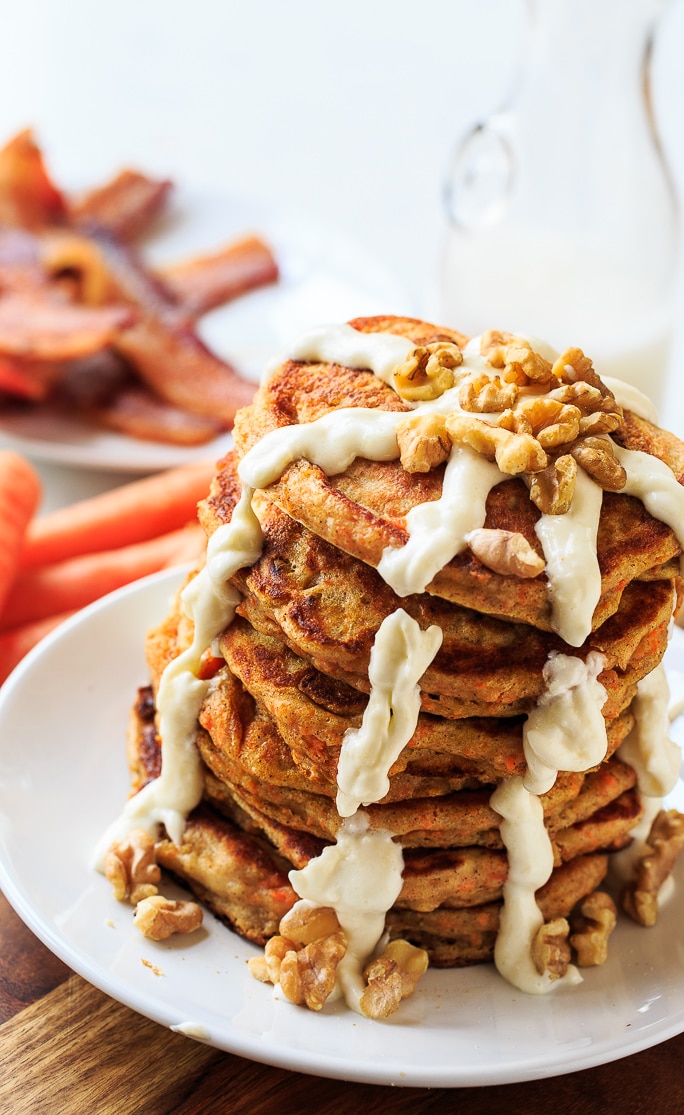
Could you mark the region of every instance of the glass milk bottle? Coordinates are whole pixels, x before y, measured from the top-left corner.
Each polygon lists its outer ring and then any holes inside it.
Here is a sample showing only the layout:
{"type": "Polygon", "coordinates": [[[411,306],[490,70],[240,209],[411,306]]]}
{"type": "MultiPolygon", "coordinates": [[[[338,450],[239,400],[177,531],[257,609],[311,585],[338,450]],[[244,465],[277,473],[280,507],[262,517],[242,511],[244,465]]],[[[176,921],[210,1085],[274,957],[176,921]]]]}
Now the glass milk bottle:
{"type": "Polygon", "coordinates": [[[445,189],[449,224],[441,284],[441,321],[474,335],[490,327],[540,337],[559,350],[578,345],[591,357],[598,372],[634,383],[657,403],[661,398],[671,332],[678,249],[677,205],[655,130],[650,95],[649,70],[654,30],[667,0],[528,0],[529,37],[515,94],[506,108],[473,128],[456,149],[445,189]]]}

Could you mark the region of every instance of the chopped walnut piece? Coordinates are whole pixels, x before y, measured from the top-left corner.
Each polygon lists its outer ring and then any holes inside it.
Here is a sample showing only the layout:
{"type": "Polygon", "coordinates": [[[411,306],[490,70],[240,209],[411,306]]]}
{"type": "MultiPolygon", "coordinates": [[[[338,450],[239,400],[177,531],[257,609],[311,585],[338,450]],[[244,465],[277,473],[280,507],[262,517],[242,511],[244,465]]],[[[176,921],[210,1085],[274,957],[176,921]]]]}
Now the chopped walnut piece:
{"type": "Polygon", "coordinates": [[[512,432],[497,425],[491,425],[473,417],[452,413],[446,418],[446,429],[453,443],[469,446],[490,460],[495,460],[502,472],[511,475],[518,475],[524,472],[536,472],[546,467],[549,459],[537,440],[529,434],[512,432]]]}
{"type": "Polygon", "coordinates": [[[403,940],[397,939],[389,943],[380,956],[370,962],[364,972],[367,985],[360,999],[360,1009],[365,1016],[376,1020],[388,1017],[398,1009],[401,1000],[411,995],[428,966],[428,955],[425,950],[418,948],[403,940]]]}
{"type": "Polygon", "coordinates": [[[259,955],[249,958],[247,963],[251,975],[258,980],[265,983],[273,982],[270,977],[266,960],[264,953],[259,955]]]}
{"type": "Polygon", "coordinates": [[[568,384],[580,381],[588,382],[592,386],[597,386],[592,382],[595,377],[592,360],[584,354],[582,350],[576,347],[572,347],[563,351],[557,358],[552,367],[553,376],[562,383],[568,384]]]}
{"type": "Polygon", "coordinates": [[[548,383],[552,377],[552,365],[541,354],[534,351],[526,340],[516,339],[504,349],[504,358],[505,362],[501,377],[505,382],[518,384],[524,386],[534,383],[548,383]]]}
{"type": "Polygon", "coordinates": [[[585,355],[581,349],[574,347],[566,350],[555,361],[552,368],[552,376],[565,384],[569,384],[583,381],[598,389],[602,395],[609,392],[595,371],[591,359],[585,355]]]}
{"type": "Polygon", "coordinates": [[[279,927],[280,932],[266,943],[263,957],[252,957],[248,963],[251,974],[261,981],[279,985],[286,998],[297,1004],[304,1004],[314,1010],[320,1010],[335,987],[337,966],[346,952],[346,939],[333,908],[312,906],[299,901],[281,919],[279,927]]]}
{"type": "Polygon", "coordinates": [[[514,339],[512,334],[496,330],[488,330],[481,335],[480,340],[480,353],[491,366],[498,369],[502,369],[505,365],[505,347],[511,343],[514,339]]]}
{"type": "Polygon", "coordinates": [[[408,401],[423,401],[436,399],[454,385],[454,369],[463,363],[463,355],[458,346],[450,342],[441,341],[424,346],[418,346],[408,355],[407,359],[394,370],[392,378],[394,388],[399,396],[408,401]]]}
{"type": "Polygon", "coordinates": [[[195,931],[202,925],[203,915],[201,907],[196,902],[169,900],[160,895],[153,895],[142,900],[137,904],[134,917],[135,924],[146,937],[159,942],[177,933],[190,933],[195,931]]]}
{"type": "Polygon", "coordinates": [[[274,984],[279,983],[280,973],[280,969],[282,961],[289,951],[296,951],[298,946],[290,939],[280,934],[269,939],[266,943],[264,951],[264,957],[266,964],[268,979],[274,984]]]}
{"type": "Polygon", "coordinates": [[[538,931],[532,943],[532,958],[538,971],[542,974],[546,971],[552,980],[560,979],[567,971],[571,958],[571,950],[568,942],[569,926],[568,921],[564,918],[557,918],[542,925],[538,931]]]}
{"type": "Polygon", "coordinates": [[[472,552],[486,567],[499,574],[517,576],[523,578],[532,578],[538,576],[545,567],[545,561],[534,549],[522,534],[501,529],[480,528],[469,532],[466,538],[472,552]]]}
{"type": "Polygon", "coordinates": [[[658,908],[658,893],[671,872],[677,857],[684,846],[684,815],[674,810],[661,810],[654,820],[642,854],[636,866],[634,881],[623,890],[622,905],[628,915],[643,926],[651,926],[656,923],[658,908]]]}
{"type": "Polygon", "coordinates": [[[581,412],[583,416],[588,415],[611,400],[605,398],[600,389],[582,380],[569,383],[565,383],[548,391],[548,397],[563,403],[575,405],[581,412]]]}
{"type": "Polygon", "coordinates": [[[303,947],[315,940],[339,932],[341,927],[334,909],[329,907],[308,906],[298,901],[281,919],[279,927],[280,934],[290,941],[290,948],[303,947]]]}
{"type": "Polygon", "coordinates": [[[397,439],[401,463],[408,473],[427,472],[441,464],[448,458],[451,448],[451,441],[446,431],[446,421],[443,415],[430,414],[411,416],[400,423],[397,429],[397,439]]]}
{"type": "Polygon", "coordinates": [[[124,840],[113,843],[105,855],[104,866],[105,877],[113,884],[115,897],[120,901],[128,900],[133,905],[150,896],[157,894],[157,885],[162,875],[156,860],[155,841],[148,833],[141,829],[133,829],[124,840]]]}
{"type": "Polygon", "coordinates": [[[608,940],[616,924],[617,912],[615,904],[610,896],[604,892],[596,891],[585,898],[580,904],[579,913],[571,919],[572,931],[568,941],[577,954],[577,962],[580,967],[596,966],[604,963],[607,957],[608,940]]]}
{"type": "Polygon", "coordinates": [[[589,436],[615,432],[623,423],[623,413],[621,408],[614,408],[610,410],[599,410],[580,419],[580,435],[589,436]]]}
{"type": "Polygon", "coordinates": [[[588,475],[600,485],[604,490],[616,492],[624,488],[627,480],[627,473],[615,456],[611,441],[604,437],[584,437],[568,449],[571,454],[588,475]]]}
{"type": "Polygon", "coordinates": [[[571,506],[574,493],[577,469],[577,463],[570,454],[562,454],[546,468],[536,473],[530,479],[530,498],[543,514],[565,514],[571,506]]]}
{"type": "Polygon", "coordinates": [[[529,342],[524,338],[495,330],[489,330],[480,336],[480,353],[491,366],[502,372],[501,379],[507,383],[526,387],[532,383],[549,383],[552,378],[552,364],[539,353],[533,350],[529,342]]]}
{"type": "Polygon", "coordinates": [[[624,416],[621,408],[610,391],[602,383],[600,388],[581,380],[561,386],[550,391],[548,397],[577,407],[581,413],[579,428],[579,435],[594,435],[613,432],[621,426],[624,416]]]}
{"type": "Polygon", "coordinates": [[[574,498],[578,465],[606,491],[622,491],[627,479],[607,436],[619,428],[625,417],[613,394],[596,373],[590,359],[578,348],[569,348],[551,364],[541,353],[535,352],[526,338],[491,330],[480,337],[480,352],[498,375],[464,369],[458,392],[461,411],[452,413],[446,419],[446,430],[454,445],[468,445],[489,460],[494,460],[504,474],[527,476],[531,498],[544,514],[565,514],[574,498]],[[492,415],[492,419],[476,418],[475,414],[492,415]]]}
{"type": "Polygon", "coordinates": [[[497,418],[496,425],[500,428],[515,433],[533,436],[532,426],[524,412],[516,408],[512,408],[502,412],[497,418]]]}
{"type": "Polygon", "coordinates": [[[516,402],[519,392],[518,385],[510,383],[505,383],[497,376],[492,377],[483,372],[472,374],[466,377],[459,386],[458,397],[459,405],[468,412],[481,413],[494,413],[512,408],[516,402]]]}
{"type": "Polygon", "coordinates": [[[575,440],[579,434],[582,415],[578,407],[552,398],[548,396],[527,396],[519,400],[518,408],[530,424],[531,431],[545,450],[551,449],[575,440]]]}
{"type": "Polygon", "coordinates": [[[340,931],[312,941],[302,949],[288,951],[281,961],[279,981],[280,987],[285,997],[295,1004],[304,1004],[310,1009],[320,1011],[335,987],[337,966],[346,952],[346,936],[340,931]]]}

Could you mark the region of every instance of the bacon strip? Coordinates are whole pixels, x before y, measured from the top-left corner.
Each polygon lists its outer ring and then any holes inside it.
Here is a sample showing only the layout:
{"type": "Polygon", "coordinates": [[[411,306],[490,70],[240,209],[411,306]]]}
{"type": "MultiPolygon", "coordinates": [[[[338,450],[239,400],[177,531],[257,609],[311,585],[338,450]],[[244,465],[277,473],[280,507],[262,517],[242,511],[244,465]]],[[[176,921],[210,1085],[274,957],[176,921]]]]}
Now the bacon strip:
{"type": "Polygon", "coordinates": [[[257,236],[250,236],[228,245],[218,252],[198,257],[164,270],[163,277],[165,284],[174,294],[177,300],[194,316],[199,316],[245,293],[276,281],[279,276],[278,266],[269,246],[257,236]]]}
{"type": "Polygon", "coordinates": [[[244,380],[227,364],[214,355],[188,326],[167,321],[148,319],[118,334],[114,343],[117,350],[133,363],[142,380],[161,398],[196,415],[219,418],[225,427],[231,427],[237,410],[251,402],[257,385],[244,380]]]}
{"type": "Polygon", "coordinates": [[[156,442],[169,443],[191,447],[204,444],[218,436],[224,429],[224,424],[213,419],[192,414],[155,397],[142,386],[130,386],[119,391],[103,405],[88,406],[83,408],[101,426],[135,438],[156,442]]]}
{"type": "Polygon", "coordinates": [[[65,218],[66,208],[63,196],[52,181],[46,169],[41,151],[34,141],[31,130],[27,129],[16,136],[0,149],[0,224],[32,229],[58,223],[65,218]]]}
{"type": "Polygon", "coordinates": [[[136,309],[136,322],[122,331],[113,340],[113,347],[133,365],[143,381],[162,399],[193,414],[220,420],[226,427],[232,424],[236,411],[252,399],[257,386],[245,380],[228,364],[212,353],[198,337],[185,309],[179,306],[161,282],[154,279],[143,268],[130,250],[116,242],[101,229],[94,229],[91,234],[101,250],[113,285],[120,299],[136,309]]]}
{"type": "Polygon", "coordinates": [[[125,169],[104,185],[89,192],[77,199],[69,199],[68,206],[70,222],[77,226],[83,224],[96,224],[124,242],[133,241],[146,231],[165,206],[172,187],[172,181],[151,178],[135,170],[125,169]]]}
{"type": "Polygon", "coordinates": [[[129,244],[146,231],[164,207],[173,183],[128,169],[78,198],[66,196],[55,187],[30,130],[25,130],[0,149],[0,395],[36,402],[56,395],[62,402],[92,415],[99,422],[136,437],[179,444],[199,444],[231,426],[237,410],[252,400],[256,387],[205,345],[194,328],[198,316],[278,278],[278,267],[269,246],[252,234],[217,251],[177,265],[158,275],[144,268],[129,244]]]}
{"type": "Polygon", "coordinates": [[[60,301],[41,291],[6,293],[0,297],[0,353],[29,360],[64,361],[90,354],[114,342],[120,330],[133,320],[132,308],[119,305],[92,307],[60,301]]]}
{"type": "Polygon", "coordinates": [[[45,401],[61,374],[61,366],[55,363],[17,360],[0,356],[0,394],[6,394],[13,398],[36,402],[45,401]]]}

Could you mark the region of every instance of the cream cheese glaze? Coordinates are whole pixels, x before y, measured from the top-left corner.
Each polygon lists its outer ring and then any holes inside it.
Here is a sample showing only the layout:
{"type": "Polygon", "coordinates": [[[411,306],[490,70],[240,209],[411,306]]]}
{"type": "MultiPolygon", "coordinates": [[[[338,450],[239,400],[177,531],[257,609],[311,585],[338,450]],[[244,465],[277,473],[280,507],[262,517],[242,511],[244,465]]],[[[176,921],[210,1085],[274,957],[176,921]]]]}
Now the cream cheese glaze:
{"type": "Polygon", "coordinates": [[[602,502],[602,489],[582,471],[578,468],[573,501],[568,511],[560,515],[541,515],[535,526],[535,531],[541,543],[544,555],[552,609],[552,626],[570,646],[580,647],[591,631],[593,614],[601,594],[601,576],[596,549],[596,542],[602,502]]]}
{"type": "Polygon", "coordinates": [[[600,376],[603,382],[613,394],[620,406],[649,421],[654,424],[658,423],[658,412],[652,401],[635,386],[617,378],[606,376],[600,376]]]}
{"type": "Polygon", "coordinates": [[[532,957],[532,943],[544,920],[535,898],[535,891],[549,879],[553,866],[553,851],[544,823],[543,809],[539,798],[526,789],[520,777],[514,777],[502,783],[490,798],[490,804],[502,817],[500,831],[507,853],[509,867],[494,954],[497,970],[512,985],[530,994],[545,994],[561,986],[581,982],[581,975],[571,964],[562,978],[553,980],[547,972],[539,973],[532,957]]]}
{"type": "Polygon", "coordinates": [[[405,522],[410,539],[403,547],[385,547],[377,571],[400,597],[423,592],[436,574],[455,556],[466,548],[468,533],[484,525],[486,513],[486,500],[491,489],[503,479],[503,475],[495,464],[491,463],[468,447],[453,447],[445,469],[442,492],[439,499],[417,505],[408,512],[405,522]]]}
{"type": "Polygon", "coordinates": [[[435,656],[442,640],[441,629],[433,625],[425,631],[401,608],[384,619],[374,639],[369,670],[371,690],[360,728],[348,730],[343,738],[337,773],[338,788],[337,807],[339,815],[345,819],[334,844],[300,870],[288,873],[291,884],[300,898],[316,905],[333,907],[347,939],[347,950],[337,969],[337,987],[350,1007],[357,1011],[364,988],[363,967],[384,933],[385,917],[402,887],[403,853],[388,829],[369,830],[367,815],[358,808],[381,800],[389,790],[389,769],[415,732],[420,708],[419,680],[435,656]]]}
{"type": "Polygon", "coordinates": [[[347,939],[347,951],[337,968],[338,984],[349,1006],[359,1012],[359,1000],[364,988],[362,973],[364,965],[373,952],[384,931],[386,913],[396,900],[402,887],[403,853],[387,829],[370,829],[367,814],[360,811],[345,820],[337,834],[336,843],[328,846],[302,869],[290,871],[289,877],[296,892],[303,899],[315,905],[333,907],[347,939]]]}
{"type": "MultiPolygon", "coordinates": [[[[637,786],[642,797],[643,815],[632,831],[632,843],[611,857],[611,875],[623,883],[628,881],[649,837],[651,826],[662,807],[662,799],[676,784],[682,758],[681,750],[669,737],[671,714],[669,708],[670,694],[664,667],[662,663],[637,684],[637,694],[632,705],[636,724],[619,749],[618,756],[633,768],[637,777],[637,786]]],[[[674,882],[670,875],[658,893],[658,905],[663,904],[671,894],[674,882]]]]}
{"type": "Polygon", "coordinates": [[[668,713],[669,689],[662,663],[637,684],[637,694],[632,706],[635,718],[635,725],[630,734],[621,746],[619,754],[635,771],[640,792],[647,796],[661,798],[670,792],[676,784],[681,762],[681,750],[669,737],[670,718],[668,713]]]}
{"type": "Polygon", "coordinates": [[[341,408],[306,424],[281,427],[269,432],[247,452],[239,463],[238,470],[241,480],[253,488],[264,488],[278,479],[289,465],[302,457],[317,465],[329,476],[344,472],[356,457],[363,456],[370,460],[385,461],[397,458],[396,427],[406,415],[363,408],[341,408]]]}
{"type": "Polygon", "coordinates": [[[287,355],[290,360],[334,363],[355,369],[370,369],[377,377],[390,384],[392,373],[397,365],[403,362],[416,345],[402,336],[390,333],[376,334],[364,334],[343,322],[315,327],[303,334],[290,345],[287,355]]]}
{"type": "Polygon", "coordinates": [[[442,643],[442,630],[434,625],[423,631],[415,620],[402,609],[398,609],[384,620],[377,632],[370,658],[369,677],[371,690],[360,728],[347,730],[343,738],[337,773],[337,809],[340,816],[349,818],[362,804],[367,805],[381,800],[389,790],[389,770],[415,732],[421,704],[419,681],[442,643]]]}
{"type": "MultiPolygon", "coordinates": [[[[201,798],[200,767],[193,739],[207,684],[197,676],[201,657],[232,619],[238,595],[226,582],[234,571],[257,560],[262,548],[261,530],[251,507],[252,492],[277,480],[290,463],[304,456],[331,475],[344,471],[357,456],[384,461],[399,457],[395,430],[407,414],[351,408],[329,413],[311,423],[280,428],[265,435],[243,458],[238,468],[244,491],[230,523],[216,531],[209,542],[206,566],[183,591],[183,604],[194,625],[193,643],[164,671],[158,696],[163,755],[161,776],[128,802],[121,818],[106,835],[102,848],[140,824],[152,832],[162,822],[175,842],[180,841],[185,816],[201,798]]],[[[362,966],[383,933],[385,915],[400,891],[403,855],[389,832],[370,829],[359,804],[378,800],[386,792],[388,768],[415,728],[417,682],[440,644],[432,629],[420,633],[421,659],[406,682],[379,632],[376,644],[368,725],[391,714],[398,721],[373,750],[370,771],[364,770],[371,727],[358,752],[360,735],[350,737],[340,765],[339,813],[346,816],[335,843],[290,878],[302,900],[335,907],[351,946],[339,969],[340,983],[350,1005],[358,1008],[362,966]]],[[[529,946],[542,920],[534,892],[547,881],[554,863],[538,795],[559,769],[585,770],[605,755],[605,726],[600,712],[605,695],[597,679],[602,663],[598,654],[582,660],[562,655],[547,664],[547,691],[527,721],[526,738],[527,777],[505,781],[490,798],[500,815],[509,864],[495,958],[500,972],[517,987],[537,994],[580,978],[574,968],[558,982],[536,972],[529,946]],[[578,750],[578,721],[590,724],[586,745],[578,750]]],[[[423,591],[434,575],[466,545],[466,534],[484,523],[485,498],[492,487],[505,477],[496,466],[468,449],[453,449],[447,465],[441,499],[412,509],[407,518],[408,544],[384,552],[378,571],[400,596],[423,591]]],[[[574,503],[565,515],[542,515],[536,529],[545,554],[554,628],[570,646],[580,646],[588,633],[601,586],[595,544],[603,492],[579,469],[574,503]]],[[[348,326],[331,326],[312,331],[289,349],[291,359],[337,363],[371,370],[391,386],[393,369],[411,353],[414,343],[392,334],[362,334],[348,326]]],[[[654,516],[667,522],[684,545],[684,493],[669,468],[650,456],[614,447],[628,475],[626,493],[638,496],[654,516]]],[[[413,411],[446,413],[460,409],[455,388],[433,401],[409,406],[413,411]]],[[[495,374],[480,355],[477,338],[464,350],[465,367],[495,374]]],[[[660,697],[643,688],[643,722],[657,723],[660,697]]],[[[642,741],[639,761],[650,773],[658,763],[642,741]]],[[[401,648],[413,654],[413,632],[401,648]]],[[[656,726],[652,752],[658,751],[656,726]]]]}
{"type": "Polygon", "coordinates": [[[230,522],[219,528],[208,541],[205,566],[183,590],[182,600],[185,611],[193,622],[193,638],[190,646],[169,663],[162,675],[157,696],[160,737],[163,741],[161,774],[127,802],[121,815],[106,832],[98,844],[95,855],[97,865],[101,870],[106,851],[114,841],[123,839],[133,828],[141,828],[155,836],[159,825],[164,824],[173,843],[180,843],[187,814],[201,801],[202,789],[201,765],[195,742],[198,715],[210,683],[197,677],[202,656],[231,621],[241,595],[226,581],[237,569],[254,563],[262,551],[262,531],[251,506],[252,491],[245,486],[230,522]]]}
{"type": "Polygon", "coordinates": [[[674,533],[680,545],[684,551],[684,487],[678,483],[672,471],[663,461],[644,452],[625,449],[618,445],[613,445],[616,457],[627,473],[627,481],[623,490],[625,494],[638,498],[653,517],[665,523],[674,533]]]}
{"type": "Polygon", "coordinates": [[[559,770],[581,772],[599,764],[605,756],[607,749],[606,724],[601,712],[607,697],[605,689],[597,679],[605,664],[604,656],[592,651],[585,661],[576,657],[552,652],[543,669],[545,688],[523,726],[523,745],[527,768],[524,783],[526,790],[536,794],[546,793],[554,785],[559,770]]]}

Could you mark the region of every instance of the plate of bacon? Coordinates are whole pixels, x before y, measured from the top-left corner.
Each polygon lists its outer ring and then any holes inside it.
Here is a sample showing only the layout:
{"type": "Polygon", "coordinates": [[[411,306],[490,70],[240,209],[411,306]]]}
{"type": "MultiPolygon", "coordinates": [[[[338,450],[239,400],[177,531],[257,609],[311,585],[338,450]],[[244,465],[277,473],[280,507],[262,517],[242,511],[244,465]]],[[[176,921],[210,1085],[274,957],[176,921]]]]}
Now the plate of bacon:
{"type": "Polygon", "coordinates": [[[228,448],[234,413],[251,399],[260,376],[290,336],[310,324],[407,306],[407,296],[384,267],[335,232],[299,215],[278,213],[236,198],[150,176],[138,170],[122,169],[105,183],[83,191],[69,191],[56,184],[33,134],[27,129],[0,148],[0,442],[36,458],[81,467],[141,472],[167,468],[197,457],[218,457],[228,448]]]}

